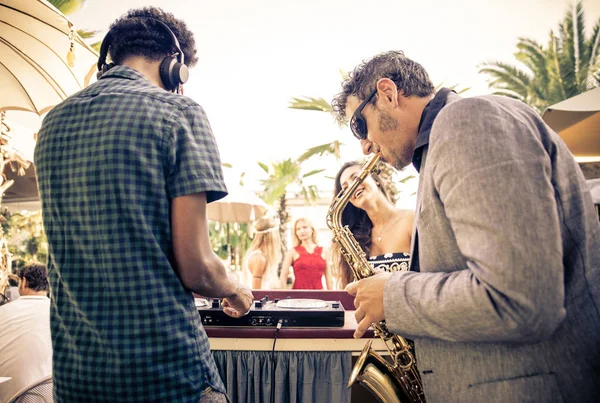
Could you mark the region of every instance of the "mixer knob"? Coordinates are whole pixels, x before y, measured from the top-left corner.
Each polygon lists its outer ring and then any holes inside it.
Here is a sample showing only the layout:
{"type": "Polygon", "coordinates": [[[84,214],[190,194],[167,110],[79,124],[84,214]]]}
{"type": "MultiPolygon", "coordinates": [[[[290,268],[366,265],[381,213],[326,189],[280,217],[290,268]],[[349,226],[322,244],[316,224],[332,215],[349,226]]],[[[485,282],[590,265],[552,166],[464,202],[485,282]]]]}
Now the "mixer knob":
{"type": "Polygon", "coordinates": [[[260,301],[256,301],[255,304],[255,308],[262,308],[262,302],[260,301]]]}
{"type": "Polygon", "coordinates": [[[219,308],[220,306],[220,302],[218,298],[216,298],[212,300],[212,308],[219,308]]]}

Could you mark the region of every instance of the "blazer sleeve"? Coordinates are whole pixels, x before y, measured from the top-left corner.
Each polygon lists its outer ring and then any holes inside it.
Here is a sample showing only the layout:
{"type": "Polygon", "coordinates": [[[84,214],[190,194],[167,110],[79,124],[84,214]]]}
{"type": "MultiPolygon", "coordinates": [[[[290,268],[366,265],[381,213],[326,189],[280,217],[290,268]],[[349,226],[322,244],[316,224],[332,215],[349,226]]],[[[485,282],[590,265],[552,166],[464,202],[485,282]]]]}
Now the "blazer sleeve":
{"type": "Polygon", "coordinates": [[[536,126],[534,112],[523,107],[515,113],[485,98],[467,98],[450,104],[441,111],[434,124],[426,165],[454,235],[456,244],[466,263],[464,268],[454,271],[444,270],[422,273],[409,272],[397,273],[385,284],[384,307],[387,323],[391,330],[409,337],[430,337],[454,341],[535,341],[550,337],[565,317],[562,247],[556,192],[552,182],[552,158],[536,126]]]}

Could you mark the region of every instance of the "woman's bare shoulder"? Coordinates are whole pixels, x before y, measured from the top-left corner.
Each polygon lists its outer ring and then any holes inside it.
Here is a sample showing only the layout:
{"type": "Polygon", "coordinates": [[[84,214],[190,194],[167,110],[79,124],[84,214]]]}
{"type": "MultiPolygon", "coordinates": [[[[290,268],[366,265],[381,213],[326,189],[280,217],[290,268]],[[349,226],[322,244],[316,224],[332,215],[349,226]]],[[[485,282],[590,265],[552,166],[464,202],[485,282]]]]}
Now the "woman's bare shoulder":
{"type": "Polygon", "coordinates": [[[260,250],[253,250],[248,256],[248,266],[252,266],[256,265],[265,264],[267,260],[267,258],[264,253],[260,250]]]}
{"type": "Polygon", "coordinates": [[[286,251],[285,258],[288,259],[288,258],[294,260],[299,256],[295,248],[295,247],[292,248],[286,251]]]}
{"type": "Polygon", "coordinates": [[[410,221],[412,225],[414,218],[415,214],[414,210],[410,209],[396,209],[396,213],[398,221],[410,221]]]}

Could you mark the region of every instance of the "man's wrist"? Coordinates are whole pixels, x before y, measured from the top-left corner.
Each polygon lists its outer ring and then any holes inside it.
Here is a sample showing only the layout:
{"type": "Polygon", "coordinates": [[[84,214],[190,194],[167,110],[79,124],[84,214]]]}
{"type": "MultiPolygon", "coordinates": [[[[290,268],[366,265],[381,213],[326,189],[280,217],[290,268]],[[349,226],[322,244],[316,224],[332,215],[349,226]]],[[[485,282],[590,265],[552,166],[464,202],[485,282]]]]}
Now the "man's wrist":
{"type": "Polygon", "coordinates": [[[240,290],[241,284],[235,280],[230,278],[228,278],[229,285],[226,289],[225,298],[233,298],[237,297],[240,293],[240,290]]]}

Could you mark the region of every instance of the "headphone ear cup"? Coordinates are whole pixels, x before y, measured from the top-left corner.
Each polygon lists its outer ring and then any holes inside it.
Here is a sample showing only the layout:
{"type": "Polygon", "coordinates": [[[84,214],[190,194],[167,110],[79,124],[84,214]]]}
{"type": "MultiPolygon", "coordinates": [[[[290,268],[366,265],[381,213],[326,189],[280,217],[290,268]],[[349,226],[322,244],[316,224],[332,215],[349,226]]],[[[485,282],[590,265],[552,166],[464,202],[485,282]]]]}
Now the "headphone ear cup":
{"type": "Polygon", "coordinates": [[[159,72],[162,81],[164,85],[167,90],[172,91],[176,89],[180,84],[184,84],[189,78],[189,72],[187,67],[185,64],[181,64],[175,57],[169,56],[164,59],[161,63],[159,72]]]}

